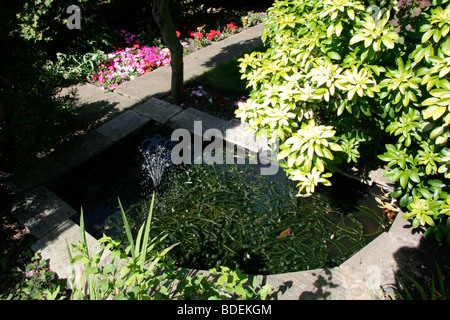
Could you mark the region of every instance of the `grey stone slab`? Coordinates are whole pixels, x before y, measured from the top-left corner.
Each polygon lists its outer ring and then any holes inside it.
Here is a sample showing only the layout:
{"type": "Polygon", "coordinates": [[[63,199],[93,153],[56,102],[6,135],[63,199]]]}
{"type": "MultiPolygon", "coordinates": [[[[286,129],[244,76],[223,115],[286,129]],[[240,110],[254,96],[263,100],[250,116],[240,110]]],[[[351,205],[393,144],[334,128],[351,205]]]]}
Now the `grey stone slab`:
{"type": "Polygon", "coordinates": [[[78,115],[76,121],[86,124],[89,128],[97,126],[99,123],[103,123],[111,119],[121,113],[131,108],[138,103],[136,100],[126,97],[114,92],[104,92],[98,89],[98,93],[84,100],[77,111],[78,115]]]}
{"type": "Polygon", "coordinates": [[[88,84],[79,84],[64,88],[58,93],[58,96],[62,96],[69,95],[74,98],[76,99],[75,104],[78,105],[84,101],[94,96],[102,93],[102,90],[98,87],[92,84],[86,83],[88,84]]]}
{"type": "MultiPolygon", "coordinates": [[[[184,60],[184,79],[185,81],[190,80],[198,76],[199,76],[205,72],[209,69],[209,67],[203,64],[203,56],[198,54],[193,53],[183,58],[185,59],[184,60]]],[[[211,66],[215,65],[213,63],[211,66]]]]}
{"type": "Polygon", "coordinates": [[[387,191],[393,191],[395,188],[395,184],[391,182],[388,178],[383,175],[383,173],[387,168],[385,167],[383,168],[379,168],[375,170],[374,170],[370,173],[373,181],[375,183],[386,190],[387,191]]]}
{"type": "Polygon", "coordinates": [[[160,123],[164,124],[172,117],[183,110],[181,107],[156,98],[151,98],[142,104],[137,106],[133,109],[134,111],[160,123]]]}
{"type": "Polygon", "coordinates": [[[137,130],[143,126],[150,121],[150,119],[142,115],[130,110],[128,110],[115,118],[104,124],[95,130],[99,133],[110,139],[115,142],[121,139],[137,130]]]}
{"type": "Polygon", "coordinates": [[[145,74],[138,77],[126,83],[119,85],[114,91],[118,93],[131,98],[137,101],[142,102],[152,97],[161,95],[170,91],[171,85],[171,71],[170,66],[164,66],[145,74]]]}
{"type": "Polygon", "coordinates": [[[320,269],[289,273],[265,276],[265,283],[272,285],[272,293],[276,300],[344,300],[348,298],[349,293],[343,282],[343,277],[339,269],[335,268],[329,269],[320,269]]]}
{"type": "Polygon", "coordinates": [[[189,130],[189,132],[196,134],[203,134],[206,130],[211,129],[216,129],[220,130],[226,122],[223,120],[203,112],[191,107],[179,113],[170,119],[167,123],[172,129],[177,129],[181,128],[189,130]],[[193,123],[197,121],[197,125],[193,123]]]}
{"type": "Polygon", "coordinates": [[[395,283],[395,275],[399,268],[398,262],[400,249],[404,247],[404,244],[400,243],[388,233],[383,233],[354,255],[340,266],[340,270],[344,276],[345,284],[352,292],[350,299],[370,299],[370,290],[378,291],[381,286],[387,286],[395,283]]]}
{"type": "Polygon", "coordinates": [[[73,215],[76,214],[76,211],[50,191],[43,186],[41,186],[34,189],[12,205],[11,211],[16,218],[29,230],[32,235],[38,239],[45,235],[54,228],[68,219],[73,215]]]}
{"type": "Polygon", "coordinates": [[[113,141],[107,137],[95,131],[89,131],[84,135],[75,139],[63,147],[63,149],[57,155],[58,159],[67,164],[68,166],[73,167],[85,161],[95,155],[104,150],[113,144],[113,141]]]}
{"type": "MultiPolygon", "coordinates": [[[[36,241],[36,242],[32,247],[32,251],[40,253],[43,259],[49,259],[50,269],[58,274],[59,278],[65,279],[72,276],[72,272],[67,247],[67,243],[72,251],[72,256],[78,255],[72,249],[71,244],[77,244],[81,239],[81,230],[79,226],[71,220],[66,220],[50,232],[36,241]]],[[[91,255],[97,252],[100,246],[96,239],[89,234],[85,234],[89,252],[91,255]]],[[[83,264],[80,262],[74,265],[75,275],[80,278],[83,268],[83,264]]]]}
{"type": "Polygon", "coordinates": [[[232,143],[239,145],[248,149],[255,152],[260,152],[270,150],[267,138],[257,138],[255,134],[249,129],[249,125],[237,119],[232,119],[225,124],[222,128],[224,135],[224,139],[232,143]]]}
{"type": "Polygon", "coordinates": [[[389,230],[389,234],[394,238],[405,246],[419,246],[423,236],[421,232],[417,232],[417,230],[412,227],[412,223],[410,220],[402,218],[403,212],[400,211],[395,218],[389,230]]]}

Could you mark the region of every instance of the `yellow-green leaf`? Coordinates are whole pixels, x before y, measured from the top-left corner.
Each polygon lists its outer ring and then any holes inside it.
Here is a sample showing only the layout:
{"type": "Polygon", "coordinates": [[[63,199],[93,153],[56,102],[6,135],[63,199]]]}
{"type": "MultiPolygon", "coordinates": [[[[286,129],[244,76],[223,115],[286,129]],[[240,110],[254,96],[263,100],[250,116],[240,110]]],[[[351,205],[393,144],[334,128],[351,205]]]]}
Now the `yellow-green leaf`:
{"type": "Polygon", "coordinates": [[[391,38],[385,37],[384,37],[382,41],[385,46],[391,49],[393,49],[395,45],[394,46],[394,42],[391,38]]]}
{"type": "Polygon", "coordinates": [[[357,34],[355,35],[351,38],[349,43],[351,44],[355,44],[356,43],[364,40],[366,38],[361,34],[357,34]]]}
{"type": "Polygon", "coordinates": [[[433,120],[437,120],[439,118],[446,112],[447,108],[445,107],[433,106],[431,106],[424,110],[423,115],[425,119],[427,119],[431,117],[433,117],[433,120]]]}

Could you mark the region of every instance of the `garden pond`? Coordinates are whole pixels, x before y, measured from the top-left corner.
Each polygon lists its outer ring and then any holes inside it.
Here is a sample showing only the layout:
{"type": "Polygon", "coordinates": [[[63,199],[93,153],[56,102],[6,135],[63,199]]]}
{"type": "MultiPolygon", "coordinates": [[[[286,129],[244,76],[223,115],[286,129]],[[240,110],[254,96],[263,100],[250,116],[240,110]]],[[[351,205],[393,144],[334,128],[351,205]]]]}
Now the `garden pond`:
{"type": "MultiPolygon", "coordinates": [[[[179,142],[171,140],[172,130],[152,122],[148,127],[90,159],[54,181],[47,187],[79,212],[82,208],[87,232],[98,239],[104,234],[115,238],[125,237],[118,202],[118,198],[126,211],[131,228],[136,233],[149,212],[151,194],[156,193],[150,236],[156,237],[163,233],[168,235],[161,244],[165,247],[175,243],[180,243],[169,252],[169,257],[182,267],[205,270],[223,265],[233,268],[237,266],[246,274],[271,274],[337,266],[350,257],[381,233],[388,229],[389,224],[383,212],[377,205],[374,197],[382,195],[381,189],[364,184],[336,173],[331,180],[333,186],[319,188],[317,193],[308,198],[296,197],[295,185],[287,179],[281,168],[276,176],[265,176],[260,174],[262,164],[252,160],[257,156],[247,151],[244,164],[186,164],[174,165],[170,159],[171,150],[179,142]]],[[[73,220],[79,223],[79,215],[73,220]]]]}

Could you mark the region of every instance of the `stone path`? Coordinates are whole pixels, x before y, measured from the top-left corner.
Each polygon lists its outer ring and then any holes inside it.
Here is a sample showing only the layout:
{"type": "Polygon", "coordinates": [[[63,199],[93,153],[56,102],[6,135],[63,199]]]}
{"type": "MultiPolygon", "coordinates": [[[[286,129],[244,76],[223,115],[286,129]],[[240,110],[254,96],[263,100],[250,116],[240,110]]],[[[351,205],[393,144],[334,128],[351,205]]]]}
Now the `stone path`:
{"type": "MultiPolygon", "coordinates": [[[[46,183],[112,145],[119,140],[154,121],[167,125],[173,129],[185,128],[193,132],[193,121],[202,121],[202,129],[213,128],[221,130],[225,139],[256,152],[265,146],[265,141],[257,141],[245,131],[246,124],[237,120],[225,121],[191,108],[184,109],[156,98],[170,89],[170,67],[166,66],[158,69],[120,86],[113,92],[104,93],[91,84],[75,86],[79,102],[82,106],[78,120],[90,124],[90,130],[84,135],[31,166],[29,171],[1,182],[22,197],[12,204],[11,210],[37,240],[32,249],[41,253],[42,257],[50,260],[50,266],[62,279],[68,276],[68,260],[66,242],[73,243],[80,240],[80,227],[69,218],[77,212],[45,187],[46,183]]],[[[397,216],[389,231],[379,236],[363,249],[338,267],[267,276],[258,276],[260,281],[272,285],[277,299],[370,299],[369,285],[376,286],[395,283],[395,274],[400,268],[402,259],[407,259],[401,252],[403,248],[419,248],[421,235],[413,235],[408,227],[410,223],[397,216]]],[[[224,61],[240,53],[261,43],[260,36],[263,25],[258,25],[191,54],[184,59],[186,80],[200,74],[220,61],[224,61]]],[[[370,175],[370,183],[386,184],[377,170],[370,175]]],[[[98,246],[97,241],[88,234],[88,241],[91,252],[98,246]]]]}

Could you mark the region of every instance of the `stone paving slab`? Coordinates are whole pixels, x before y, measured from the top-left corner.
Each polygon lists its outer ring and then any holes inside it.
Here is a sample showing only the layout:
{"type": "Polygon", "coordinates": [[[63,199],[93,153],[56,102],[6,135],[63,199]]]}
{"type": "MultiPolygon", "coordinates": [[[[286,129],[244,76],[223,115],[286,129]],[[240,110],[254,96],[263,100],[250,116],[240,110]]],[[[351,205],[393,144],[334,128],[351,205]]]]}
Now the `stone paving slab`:
{"type": "Polygon", "coordinates": [[[13,204],[11,211],[16,218],[27,228],[34,237],[38,239],[44,236],[54,228],[76,214],[77,212],[53,193],[43,186],[40,186],[28,193],[20,200],[13,204]]]}
{"type": "MultiPolygon", "coordinates": [[[[72,250],[71,244],[77,244],[81,239],[81,229],[76,223],[69,219],[64,222],[42,237],[32,246],[32,251],[40,253],[43,259],[49,259],[49,263],[50,269],[58,274],[59,278],[65,279],[71,278],[71,269],[69,257],[67,249],[67,243],[69,246],[74,257],[77,253],[72,250]]],[[[88,247],[89,254],[97,253],[100,247],[98,241],[88,233],[85,234],[88,247]]],[[[74,265],[77,276],[81,275],[81,271],[83,266],[81,262],[74,265]]]]}
{"type": "Polygon", "coordinates": [[[170,65],[165,65],[167,66],[160,67],[150,72],[140,76],[126,83],[120,85],[116,88],[114,92],[133,99],[137,101],[142,102],[152,97],[161,95],[169,91],[171,87],[171,70],[170,65]]]}
{"type": "Polygon", "coordinates": [[[94,96],[103,93],[98,87],[92,84],[88,83],[84,84],[79,84],[64,88],[61,91],[61,92],[57,95],[62,96],[70,94],[76,99],[75,104],[77,106],[81,106],[84,102],[88,100],[94,96]]]}
{"type": "Polygon", "coordinates": [[[151,98],[133,109],[134,111],[147,117],[162,124],[164,124],[171,118],[177,114],[183,111],[183,108],[169,103],[165,101],[153,98],[151,98]]]}
{"type": "Polygon", "coordinates": [[[261,282],[272,286],[274,298],[278,300],[346,300],[349,295],[349,290],[344,286],[343,277],[338,268],[332,268],[330,269],[319,269],[265,276],[261,282]]]}
{"type": "Polygon", "coordinates": [[[270,150],[267,139],[263,138],[257,138],[249,129],[249,124],[242,122],[238,119],[232,119],[227,122],[222,128],[224,139],[232,143],[239,145],[248,149],[254,152],[260,152],[270,150]]]}
{"type": "Polygon", "coordinates": [[[114,92],[105,92],[96,87],[98,93],[85,100],[77,111],[78,115],[76,121],[83,124],[88,124],[89,128],[94,127],[111,119],[121,113],[135,106],[138,102],[135,100],[121,95],[114,92]]]}
{"type": "Polygon", "coordinates": [[[67,145],[64,146],[63,149],[58,152],[56,156],[57,158],[71,167],[75,167],[76,165],[80,164],[95,155],[104,150],[113,144],[113,141],[107,137],[95,131],[89,131],[84,135],[72,141],[67,145]]]}
{"type": "Polygon", "coordinates": [[[391,226],[390,225],[389,233],[397,242],[406,247],[419,247],[422,239],[422,235],[418,232],[414,233],[412,228],[411,221],[401,217],[403,213],[401,211],[394,220],[391,226]]]}
{"type": "Polygon", "coordinates": [[[94,130],[101,134],[115,142],[116,142],[135,131],[142,127],[151,120],[146,117],[131,110],[128,110],[105,124],[94,130]]]}
{"type": "MultiPolygon", "coordinates": [[[[399,244],[387,233],[383,233],[355,254],[341,265],[340,269],[345,276],[346,280],[345,285],[352,291],[352,295],[351,299],[369,299],[369,293],[370,277],[377,275],[380,277],[379,279],[383,284],[394,283],[393,274],[397,271],[393,253],[399,249],[399,244]]],[[[372,288],[377,290],[379,288],[372,288]]]]}
{"type": "Polygon", "coordinates": [[[177,114],[168,121],[167,125],[173,129],[177,129],[181,128],[189,130],[189,132],[197,134],[201,133],[202,134],[209,129],[219,129],[227,123],[225,121],[214,116],[207,114],[196,109],[191,107],[190,107],[177,114]],[[196,127],[194,121],[199,121],[202,123],[196,127]]]}

